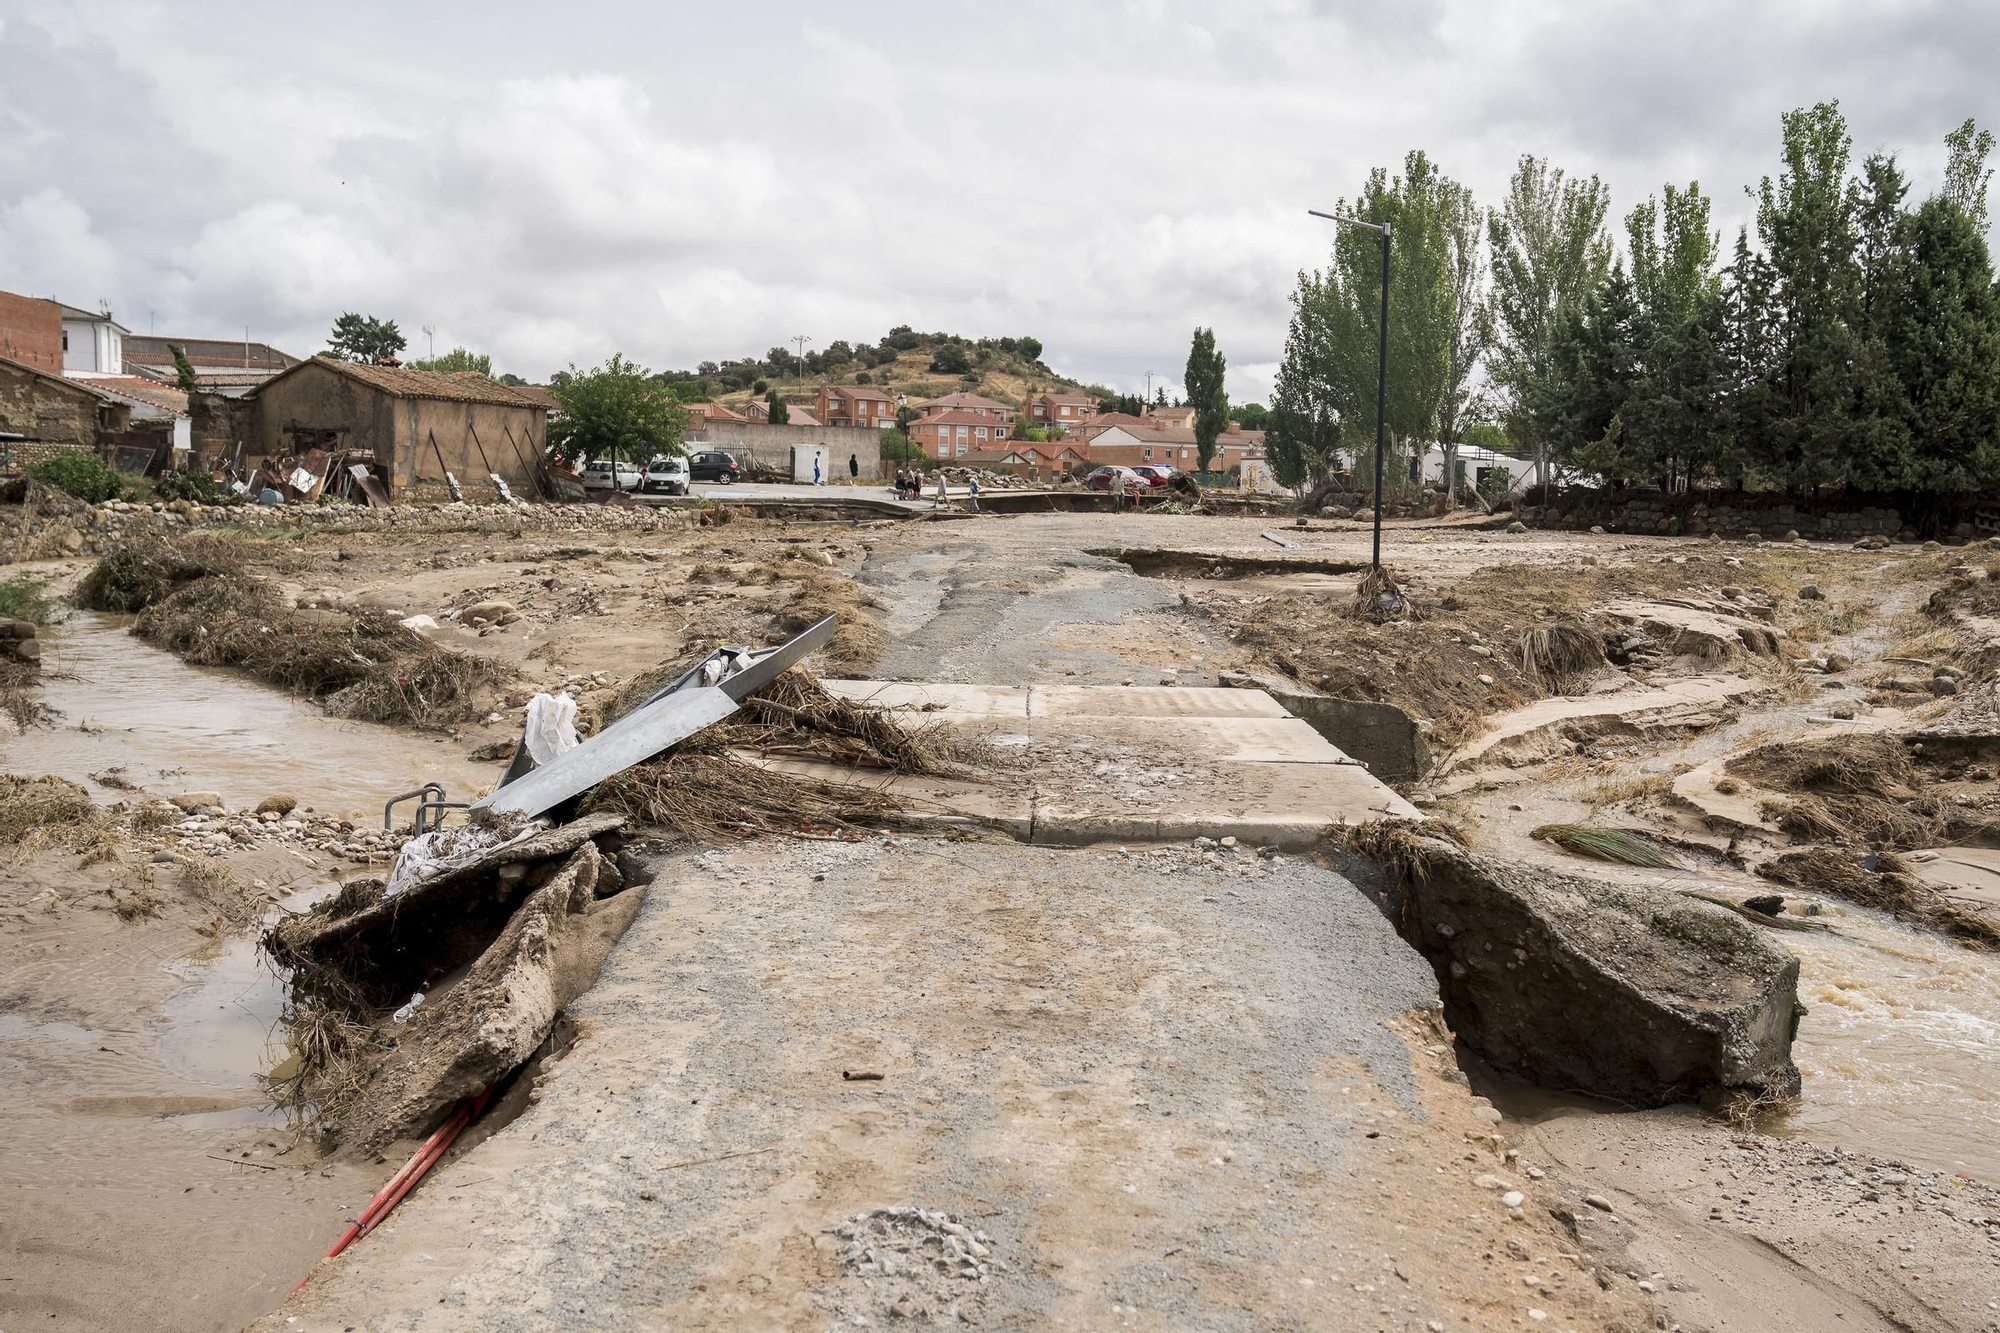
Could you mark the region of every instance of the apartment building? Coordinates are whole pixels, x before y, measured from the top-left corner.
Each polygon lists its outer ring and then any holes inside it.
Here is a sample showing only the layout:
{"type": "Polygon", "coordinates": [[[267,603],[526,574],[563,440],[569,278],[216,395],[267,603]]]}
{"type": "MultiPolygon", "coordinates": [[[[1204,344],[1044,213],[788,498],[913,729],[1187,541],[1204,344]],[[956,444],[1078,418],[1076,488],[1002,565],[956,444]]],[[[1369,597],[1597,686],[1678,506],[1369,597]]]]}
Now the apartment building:
{"type": "Polygon", "coordinates": [[[1012,428],[1007,421],[985,413],[969,410],[948,410],[914,420],[908,428],[910,437],[928,456],[938,459],[962,458],[975,450],[989,448],[1009,437],[1012,428]]]}
{"type": "Polygon", "coordinates": [[[1023,408],[1024,419],[1030,424],[1039,427],[1060,429],[1067,433],[1075,430],[1096,414],[1094,399],[1078,394],[1040,392],[1029,396],[1023,408]]]}
{"type": "Polygon", "coordinates": [[[883,429],[895,426],[897,403],[890,394],[881,389],[868,386],[821,385],[816,392],[813,414],[826,426],[847,426],[883,429]]]}

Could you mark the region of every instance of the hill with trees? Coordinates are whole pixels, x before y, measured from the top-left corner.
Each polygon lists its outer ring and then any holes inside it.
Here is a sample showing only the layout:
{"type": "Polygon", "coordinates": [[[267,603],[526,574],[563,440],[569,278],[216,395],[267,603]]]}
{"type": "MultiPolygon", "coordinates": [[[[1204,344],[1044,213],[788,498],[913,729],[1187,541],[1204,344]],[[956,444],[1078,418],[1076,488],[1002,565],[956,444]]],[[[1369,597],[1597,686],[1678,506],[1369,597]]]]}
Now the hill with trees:
{"type": "Polygon", "coordinates": [[[663,371],[656,377],[670,385],[682,402],[717,401],[738,409],[769,396],[794,404],[809,404],[818,384],[874,385],[893,395],[907,395],[912,402],[959,392],[973,392],[1018,406],[1035,392],[1081,393],[1104,399],[1113,395],[1104,386],[1086,385],[1055,373],[1042,361],[1043,343],[1032,335],[972,339],[944,332],[920,333],[904,324],[873,341],[836,339],[821,347],[772,346],[764,355],[700,363],[694,370],[663,371]]]}

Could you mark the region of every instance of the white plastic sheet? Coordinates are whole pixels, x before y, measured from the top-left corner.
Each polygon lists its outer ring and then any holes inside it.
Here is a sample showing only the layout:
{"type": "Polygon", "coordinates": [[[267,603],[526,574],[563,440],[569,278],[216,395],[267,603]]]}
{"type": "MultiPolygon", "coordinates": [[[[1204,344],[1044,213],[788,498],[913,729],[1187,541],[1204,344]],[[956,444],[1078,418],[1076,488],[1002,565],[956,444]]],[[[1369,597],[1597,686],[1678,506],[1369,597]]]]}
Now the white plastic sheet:
{"type": "Polygon", "coordinates": [[[524,742],[530,756],[538,767],[548,764],[559,755],[577,746],[581,742],[574,725],[578,712],[574,698],[567,694],[552,695],[544,693],[535,696],[527,705],[524,732],[524,742]]]}
{"type": "Polygon", "coordinates": [[[412,838],[403,845],[391,869],[383,896],[389,898],[449,871],[475,862],[497,849],[524,840],[549,827],[547,821],[531,820],[519,824],[469,825],[435,829],[412,838]]]}

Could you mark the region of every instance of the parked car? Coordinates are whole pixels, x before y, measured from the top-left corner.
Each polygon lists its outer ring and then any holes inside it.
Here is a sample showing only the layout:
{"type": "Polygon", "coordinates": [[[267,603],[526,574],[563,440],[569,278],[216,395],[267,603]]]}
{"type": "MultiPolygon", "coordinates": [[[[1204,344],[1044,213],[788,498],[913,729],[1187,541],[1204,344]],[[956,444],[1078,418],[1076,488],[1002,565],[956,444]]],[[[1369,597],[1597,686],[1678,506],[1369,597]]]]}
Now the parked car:
{"type": "Polygon", "coordinates": [[[1084,483],[1088,489],[1107,491],[1113,489],[1113,478],[1122,474],[1128,491],[1134,491],[1160,483],[1148,478],[1131,468],[1107,464],[1086,475],[1084,483]]]}
{"type": "Polygon", "coordinates": [[[691,481],[688,463],[684,457],[657,458],[648,463],[643,476],[642,491],[649,493],[657,491],[670,495],[686,495],[691,481]]]}
{"type": "Polygon", "coordinates": [[[639,491],[643,484],[643,472],[634,464],[620,460],[614,466],[610,460],[597,460],[586,463],[580,472],[581,480],[586,490],[604,490],[639,491]]]}
{"type": "Polygon", "coordinates": [[[1142,464],[1134,466],[1133,470],[1150,481],[1153,486],[1169,486],[1173,478],[1179,474],[1178,470],[1167,464],[1142,464]]]}
{"type": "Polygon", "coordinates": [[[731,484],[743,479],[742,469],[729,453],[717,451],[695,453],[688,461],[689,475],[693,481],[702,482],[708,481],[731,484]]]}

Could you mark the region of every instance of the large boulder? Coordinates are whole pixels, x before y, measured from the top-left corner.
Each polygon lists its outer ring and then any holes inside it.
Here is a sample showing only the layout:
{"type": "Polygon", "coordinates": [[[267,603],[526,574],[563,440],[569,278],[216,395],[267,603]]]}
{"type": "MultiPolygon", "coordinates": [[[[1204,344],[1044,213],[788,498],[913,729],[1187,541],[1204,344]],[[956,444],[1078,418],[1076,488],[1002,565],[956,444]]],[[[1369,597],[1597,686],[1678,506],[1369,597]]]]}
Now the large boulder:
{"type": "Polygon", "coordinates": [[[1580,1091],[1647,1108],[1678,1101],[1798,1095],[1801,1077],[1789,1054],[1803,1008],[1797,997],[1798,960],[1744,918],[1664,889],[1643,889],[1499,859],[1398,825],[1376,825],[1357,836],[1353,853],[1374,864],[1387,902],[1404,936],[1432,961],[1450,1024],[1491,1063],[1547,1087],[1580,1091]]]}

